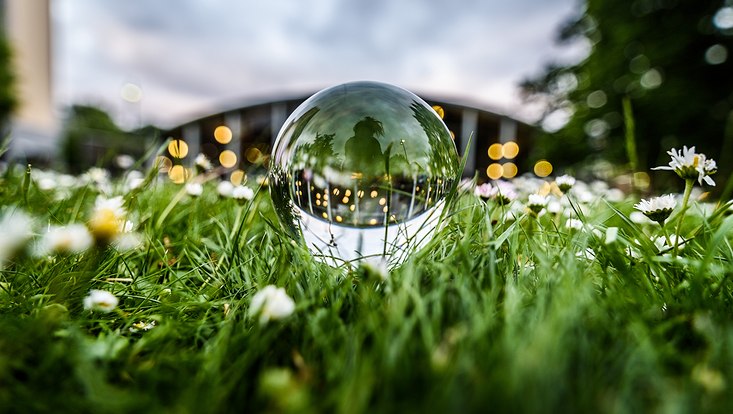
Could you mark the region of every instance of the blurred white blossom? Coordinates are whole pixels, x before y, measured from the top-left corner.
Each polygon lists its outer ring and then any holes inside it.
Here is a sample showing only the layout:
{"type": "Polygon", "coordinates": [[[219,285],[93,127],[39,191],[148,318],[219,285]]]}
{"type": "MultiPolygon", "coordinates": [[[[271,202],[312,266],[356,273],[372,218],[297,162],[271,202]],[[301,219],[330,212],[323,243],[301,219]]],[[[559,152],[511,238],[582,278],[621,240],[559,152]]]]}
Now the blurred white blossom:
{"type": "Polygon", "coordinates": [[[87,227],[82,224],[72,224],[64,226],[53,226],[44,234],[39,242],[38,247],[37,254],[45,256],[51,254],[79,254],[89,249],[93,244],[93,238],[87,227]]]}
{"type": "Polygon", "coordinates": [[[273,285],[268,285],[263,288],[254,295],[250,304],[249,312],[251,316],[259,315],[259,322],[263,325],[272,320],[276,320],[285,318],[289,316],[294,312],[295,304],[292,298],[288,296],[284,288],[278,288],[273,285]]]}
{"type": "Polygon", "coordinates": [[[89,295],[84,298],[83,303],[85,310],[97,311],[105,313],[109,313],[117,307],[119,301],[118,298],[108,291],[92,289],[89,293],[89,295]]]}

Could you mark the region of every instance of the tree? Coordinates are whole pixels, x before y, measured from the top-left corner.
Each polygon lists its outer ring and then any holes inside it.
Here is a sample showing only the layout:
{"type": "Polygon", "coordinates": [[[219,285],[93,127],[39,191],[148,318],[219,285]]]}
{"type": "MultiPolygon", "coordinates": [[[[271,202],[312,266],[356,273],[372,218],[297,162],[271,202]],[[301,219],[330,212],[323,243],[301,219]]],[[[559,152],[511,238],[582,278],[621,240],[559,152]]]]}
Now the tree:
{"type": "Polygon", "coordinates": [[[12,55],[10,48],[5,37],[0,32],[0,132],[6,133],[7,123],[13,110],[14,110],[17,104],[13,88],[14,86],[14,76],[11,65],[12,55]]]}
{"type": "Polygon", "coordinates": [[[733,121],[733,56],[727,56],[733,53],[733,8],[718,2],[705,2],[693,0],[637,0],[629,2],[586,0],[584,9],[561,28],[558,38],[559,42],[588,42],[591,51],[585,60],[573,65],[550,64],[540,76],[523,82],[522,87],[526,98],[547,103],[544,121],[563,112],[571,114],[568,122],[557,131],[545,133],[539,140],[535,157],[546,157],[556,164],[575,165],[601,158],[618,163],[628,162],[624,136],[625,132],[622,102],[628,98],[634,119],[640,170],[669,162],[665,153],[669,148],[695,145],[699,151],[719,160],[722,175],[730,170],[733,154],[731,125],[733,121]]]}

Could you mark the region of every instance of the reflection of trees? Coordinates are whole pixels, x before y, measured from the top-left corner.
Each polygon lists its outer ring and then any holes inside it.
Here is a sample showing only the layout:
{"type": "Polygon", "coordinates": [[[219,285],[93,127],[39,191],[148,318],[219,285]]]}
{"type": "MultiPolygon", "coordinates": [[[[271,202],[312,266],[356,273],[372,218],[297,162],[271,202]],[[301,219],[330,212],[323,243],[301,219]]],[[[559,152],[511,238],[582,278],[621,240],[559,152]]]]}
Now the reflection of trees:
{"type": "Polygon", "coordinates": [[[345,159],[344,168],[365,175],[376,176],[384,174],[384,164],[383,159],[384,155],[381,149],[381,145],[377,137],[384,135],[384,130],[382,122],[372,117],[364,117],[355,124],[353,128],[354,135],[347,140],[344,147],[345,159]]]}
{"type": "Polygon", "coordinates": [[[410,106],[414,118],[420,125],[421,129],[404,131],[399,125],[410,120],[400,119],[395,123],[391,118],[379,119],[369,116],[362,117],[353,126],[353,135],[344,142],[343,154],[339,155],[334,148],[335,133],[298,128],[293,135],[315,134],[314,138],[305,140],[292,150],[292,162],[287,173],[288,185],[292,200],[299,209],[299,214],[305,214],[332,223],[363,227],[382,226],[386,223],[403,223],[420,215],[434,207],[437,202],[443,198],[449,185],[457,171],[455,148],[444,125],[431,109],[414,101],[410,106]],[[385,134],[414,133],[418,136],[386,136],[389,146],[382,151],[382,141],[385,134]],[[394,130],[385,131],[385,124],[394,130]]]}

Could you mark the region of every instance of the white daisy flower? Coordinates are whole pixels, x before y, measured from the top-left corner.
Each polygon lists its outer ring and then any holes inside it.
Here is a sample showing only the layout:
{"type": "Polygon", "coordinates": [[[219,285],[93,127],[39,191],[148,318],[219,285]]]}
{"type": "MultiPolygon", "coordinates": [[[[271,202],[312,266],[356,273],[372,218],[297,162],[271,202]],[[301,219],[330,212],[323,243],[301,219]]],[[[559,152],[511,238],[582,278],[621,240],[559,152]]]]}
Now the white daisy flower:
{"type": "Polygon", "coordinates": [[[127,213],[123,205],[124,202],[121,196],[114,197],[108,199],[102,196],[98,196],[95,202],[95,206],[89,223],[89,227],[93,235],[100,241],[107,242],[114,238],[122,229],[125,224],[125,217],[127,213]]]}
{"type": "Polygon", "coordinates": [[[203,185],[200,183],[194,182],[190,182],[185,184],[185,190],[187,194],[193,197],[198,197],[202,195],[203,191],[203,185]]]}
{"type": "Polygon", "coordinates": [[[661,236],[652,239],[659,252],[668,252],[674,249],[674,245],[678,245],[677,249],[682,250],[685,245],[684,243],[685,239],[674,234],[669,235],[669,243],[667,243],[667,239],[665,237],[661,236]]]}
{"type": "Polygon", "coordinates": [[[571,218],[566,221],[565,226],[566,227],[570,229],[577,230],[582,230],[584,225],[582,221],[577,219],[571,218]]]}
{"type": "Polygon", "coordinates": [[[675,196],[672,194],[668,194],[659,197],[655,197],[647,200],[643,199],[638,203],[633,206],[651,220],[657,222],[661,225],[663,225],[664,221],[668,218],[676,206],[675,196]]]}
{"type": "Polygon", "coordinates": [[[240,185],[233,188],[231,195],[231,197],[241,202],[245,201],[251,201],[254,197],[254,192],[250,187],[240,185]]]}
{"type": "Polygon", "coordinates": [[[276,320],[285,318],[291,315],[295,309],[295,304],[292,298],[288,296],[284,288],[278,288],[273,285],[268,285],[263,288],[254,295],[251,302],[249,312],[251,316],[259,315],[259,322],[263,325],[272,320],[276,320]]]}
{"type": "Polygon", "coordinates": [[[66,226],[54,226],[50,228],[46,234],[44,234],[38,246],[38,254],[43,256],[54,253],[59,254],[81,254],[92,246],[94,239],[86,226],[82,224],[71,224],[66,226]]]}
{"type": "Polygon", "coordinates": [[[201,171],[210,171],[213,167],[213,166],[211,162],[205,154],[201,153],[199,153],[196,157],[194,162],[197,168],[201,171]]]}
{"type": "Polygon", "coordinates": [[[83,303],[85,310],[97,311],[105,313],[109,313],[117,307],[119,301],[118,298],[108,291],[92,289],[89,293],[89,295],[84,298],[83,303]]]}
{"type": "Polygon", "coordinates": [[[667,152],[671,156],[671,160],[668,166],[660,166],[651,169],[654,170],[668,170],[675,171],[683,180],[697,180],[701,186],[704,180],[708,185],[715,186],[715,183],[710,176],[717,172],[717,166],[715,161],[706,157],[705,154],[695,152],[695,147],[688,148],[684,145],[682,151],[678,151],[674,148],[667,152]]]}
{"type": "Polygon", "coordinates": [[[217,186],[217,190],[218,194],[222,197],[231,197],[234,188],[233,184],[229,181],[221,181],[217,186]]]}
{"type": "Polygon", "coordinates": [[[20,210],[6,211],[0,218],[0,269],[4,262],[13,256],[24,247],[33,235],[33,221],[30,216],[20,210]]]}
{"type": "Polygon", "coordinates": [[[563,175],[557,178],[556,177],[555,182],[559,189],[564,193],[565,193],[569,190],[575,185],[576,179],[573,177],[569,175],[563,175]]]}
{"type": "Polygon", "coordinates": [[[531,194],[528,196],[528,200],[526,204],[529,209],[535,214],[537,214],[546,207],[549,201],[549,196],[544,196],[537,194],[531,194]]]}

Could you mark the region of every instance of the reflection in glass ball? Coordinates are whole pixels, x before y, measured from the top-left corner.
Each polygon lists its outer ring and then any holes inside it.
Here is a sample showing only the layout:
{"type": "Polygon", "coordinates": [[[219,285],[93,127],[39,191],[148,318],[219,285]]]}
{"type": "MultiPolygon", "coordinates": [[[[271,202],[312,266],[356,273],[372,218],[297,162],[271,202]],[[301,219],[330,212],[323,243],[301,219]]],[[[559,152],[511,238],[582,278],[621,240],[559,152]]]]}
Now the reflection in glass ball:
{"type": "Polygon", "coordinates": [[[333,266],[363,260],[385,260],[393,267],[403,263],[409,252],[424,245],[432,237],[444,207],[444,200],[459,172],[459,163],[455,145],[446,126],[436,112],[419,97],[401,88],[377,82],[354,82],[331,87],[317,93],[300,105],[285,122],[274,144],[270,177],[272,198],[279,217],[292,236],[303,239],[316,258],[333,266]]]}

